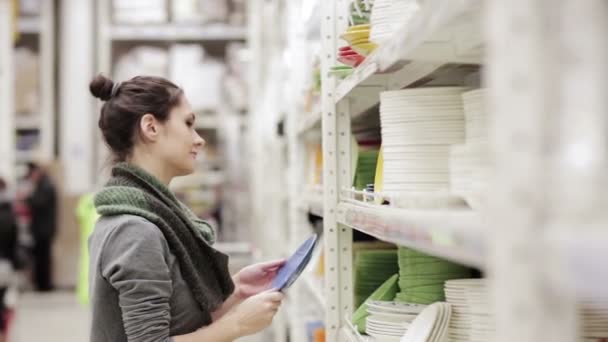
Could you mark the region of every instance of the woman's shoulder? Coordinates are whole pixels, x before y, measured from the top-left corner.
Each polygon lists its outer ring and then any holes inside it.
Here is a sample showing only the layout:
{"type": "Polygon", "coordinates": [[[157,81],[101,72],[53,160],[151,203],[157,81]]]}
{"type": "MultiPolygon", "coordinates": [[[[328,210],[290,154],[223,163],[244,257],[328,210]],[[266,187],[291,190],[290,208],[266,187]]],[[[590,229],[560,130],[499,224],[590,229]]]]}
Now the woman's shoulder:
{"type": "Polygon", "coordinates": [[[101,245],[109,243],[128,246],[135,244],[139,244],[152,245],[164,248],[168,248],[164,235],[156,225],[150,221],[142,217],[134,215],[122,214],[124,215],[106,216],[101,216],[98,220],[90,239],[91,248],[95,245],[101,245]]]}

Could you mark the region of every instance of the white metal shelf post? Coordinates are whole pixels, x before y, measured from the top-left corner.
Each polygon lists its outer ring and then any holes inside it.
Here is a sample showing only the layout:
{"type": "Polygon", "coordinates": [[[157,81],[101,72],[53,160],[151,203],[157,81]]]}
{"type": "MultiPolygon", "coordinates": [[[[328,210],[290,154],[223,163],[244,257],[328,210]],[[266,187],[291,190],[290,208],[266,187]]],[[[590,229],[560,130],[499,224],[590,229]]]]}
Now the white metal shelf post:
{"type": "MultiPolygon", "coordinates": [[[[96,44],[97,51],[96,58],[96,71],[102,73],[108,77],[112,78],[112,44],[110,32],[112,23],[111,10],[112,5],[110,0],[96,0],[97,39],[96,44]]],[[[96,130],[94,137],[94,167],[96,171],[101,173],[99,179],[107,179],[109,176],[109,168],[103,166],[111,155],[104,141],[100,130],[96,130]]],[[[96,114],[95,119],[101,110],[102,103],[98,103],[94,108],[96,114]]]]}
{"type": "MultiPolygon", "coordinates": [[[[342,319],[347,315],[350,317],[355,308],[354,308],[353,255],[352,249],[353,237],[353,230],[349,227],[343,224],[338,224],[338,250],[337,254],[339,262],[340,268],[339,272],[340,282],[341,307],[339,311],[342,319]]],[[[340,200],[340,190],[352,184],[351,155],[351,127],[350,106],[350,101],[341,101],[336,107],[337,122],[338,146],[337,150],[338,156],[337,179],[338,177],[338,203],[340,200]]],[[[338,215],[332,217],[337,221],[338,215]]]]}
{"type": "Polygon", "coordinates": [[[55,87],[55,46],[56,42],[55,35],[55,7],[52,0],[41,1],[40,28],[39,38],[40,46],[40,54],[42,67],[40,71],[41,89],[41,101],[40,105],[41,109],[40,128],[40,149],[41,157],[47,162],[53,160],[55,156],[55,140],[56,132],[55,109],[55,98],[56,94],[55,87]]]}
{"type": "Polygon", "coordinates": [[[94,184],[96,173],[93,167],[93,154],[94,142],[92,137],[95,131],[95,119],[91,112],[93,105],[93,99],[88,90],[88,86],[93,76],[94,62],[94,29],[93,25],[94,9],[94,0],[63,0],[60,17],[66,19],[61,21],[61,50],[60,73],[61,95],[64,100],[60,102],[61,136],[60,151],[64,166],[64,177],[70,181],[66,183],[66,192],[72,194],[80,194],[90,191],[94,184]]]}
{"type": "Polygon", "coordinates": [[[14,89],[13,44],[13,21],[12,17],[13,9],[11,4],[11,0],[0,0],[0,177],[4,177],[11,185],[15,179],[15,144],[14,89]]]}
{"type": "Polygon", "coordinates": [[[352,313],[352,230],[337,223],[337,207],[339,200],[340,186],[350,183],[350,167],[348,162],[344,163],[350,159],[350,117],[347,104],[336,107],[335,103],[336,87],[336,80],[329,75],[330,68],[334,65],[336,60],[337,42],[339,32],[347,27],[346,9],[349,1],[341,0],[323,2],[321,30],[322,48],[321,62],[322,68],[322,134],[323,156],[324,210],[324,225],[326,272],[326,291],[327,295],[326,312],[326,331],[327,341],[338,341],[341,337],[339,333],[342,320],[346,314],[352,313]]]}
{"type": "Polygon", "coordinates": [[[336,109],[333,102],[333,94],[335,87],[335,80],[329,76],[329,70],[335,59],[336,35],[335,25],[336,9],[336,1],[323,1],[321,30],[322,44],[321,66],[322,81],[322,138],[323,160],[324,208],[325,273],[325,287],[327,292],[326,315],[326,341],[338,341],[339,336],[341,300],[341,288],[339,271],[340,267],[338,254],[339,240],[336,212],[338,201],[337,167],[336,144],[336,109]]]}

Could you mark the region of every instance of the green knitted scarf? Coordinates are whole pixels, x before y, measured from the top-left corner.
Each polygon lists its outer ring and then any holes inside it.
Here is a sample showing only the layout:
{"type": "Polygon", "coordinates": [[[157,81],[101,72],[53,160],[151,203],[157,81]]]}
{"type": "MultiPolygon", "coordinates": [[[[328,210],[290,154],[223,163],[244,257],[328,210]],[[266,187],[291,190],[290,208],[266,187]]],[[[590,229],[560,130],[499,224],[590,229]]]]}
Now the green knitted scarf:
{"type": "Polygon", "coordinates": [[[98,213],[103,216],[111,216],[128,214],[142,217],[153,223],[160,229],[167,241],[172,252],[178,261],[184,278],[205,315],[204,319],[207,325],[212,322],[211,312],[215,311],[234,290],[234,284],[228,271],[228,257],[211,247],[215,238],[213,229],[204,221],[199,219],[184,205],[180,202],[168,188],[153,176],[142,169],[127,163],[119,163],[112,170],[112,177],[103,189],[96,194],[94,202],[98,213]]]}

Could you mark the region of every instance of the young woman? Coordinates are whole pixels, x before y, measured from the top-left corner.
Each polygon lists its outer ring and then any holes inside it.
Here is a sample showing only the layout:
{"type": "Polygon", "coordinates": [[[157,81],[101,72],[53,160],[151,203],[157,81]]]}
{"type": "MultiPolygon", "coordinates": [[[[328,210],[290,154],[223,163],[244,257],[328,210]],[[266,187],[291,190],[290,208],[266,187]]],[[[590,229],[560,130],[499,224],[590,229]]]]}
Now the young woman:
{"type": "Polygon", "coordinates": [[[197,153],[206,143],[195,131],[195,116],[182,90],[174,84],[162,78],[140,76],[119,84],[99,74],[90,84],[91,94],[105,102],[101,110],[99,125],[105,140],[116,160],[109,183],[95,195],[95,206],[101,216],[89,241],[91,302],[93,311],[91,342],[128,342],[161,341],[184,342],[223,342],[259,332],[270,324],[283,298],[282,294],[270,288],[272,280],[285,261],[281,260],[248,266],[233,277],[228,273],[227,256],[212,248],[215,233],[209,225],[194,216],[192,212],[178,201],[167,187],[173,178],[194,172],[197,153]]]}

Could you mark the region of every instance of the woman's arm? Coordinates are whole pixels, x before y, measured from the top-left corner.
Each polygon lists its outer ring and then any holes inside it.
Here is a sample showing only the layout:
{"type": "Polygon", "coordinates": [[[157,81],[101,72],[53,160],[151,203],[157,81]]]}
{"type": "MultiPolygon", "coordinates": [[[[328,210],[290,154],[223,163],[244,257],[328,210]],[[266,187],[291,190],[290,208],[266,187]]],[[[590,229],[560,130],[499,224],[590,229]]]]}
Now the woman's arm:
{"type": "Polygon", "coordinates": [[[286,259],[279,259],[271,261],[254,264],[246,267],[233,276],[233,281],[235,284],[235,291],[212,316],[214,321],[222,317],[228,311],[248,298],[254,295],[270,289],[279,269],[285,264],[286,259]]]}
{"type": "Polygon", "coordinates": [[[212,313],[212,318],[214,322],[220,319],[227,313],[236,306],[241,303],[242,303],[245,298],[240,295],[238,284],[231,296],[225,300],[221,307],[212,313]]]}
{"type": "Polygon", "coordinates": [[[202,328],[192,333],[173,337],[173,342],[201,342],[205,341],[224,342],[231,342],[241,336],[238,325],[228,319],[221,319],[216,321],[210,325],[202,328]]]}
{"type": "MultiPolygon", "coordinates": [[[[159,229],[147,220],[137,217],[133,217],[126,220],[115,227],[103,244],[99,264],[101,274],[117,292],[126,337],[129,342],[170,341],[170,325],[171,317],[170,298],[174,287],[168,262],[168,245],[159,229]]],[[[98,321],[94,322],[94,329],[105,329],[103,317],[98,321]]]]}
{"type": "Polygon", "coordinates": [[[222,317],[210,325],[190,334],[172,337],[174,342],[205,342],[209,341],[218,342],[230,342],[239,337],[253,334],[258,332],[270,325],[284,297],[282,293],[274,291],[267,291],[251,297],[236,306],[222,317]]]}

